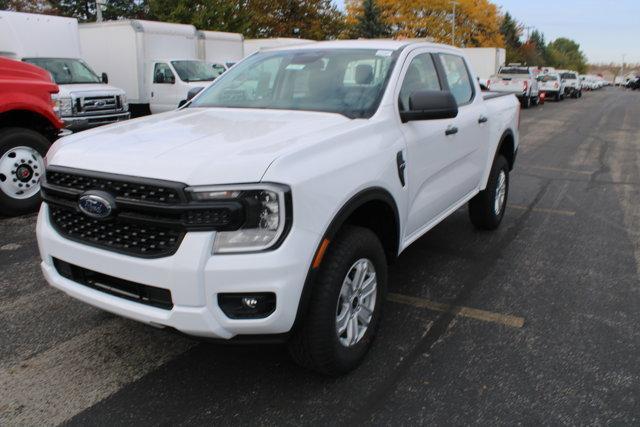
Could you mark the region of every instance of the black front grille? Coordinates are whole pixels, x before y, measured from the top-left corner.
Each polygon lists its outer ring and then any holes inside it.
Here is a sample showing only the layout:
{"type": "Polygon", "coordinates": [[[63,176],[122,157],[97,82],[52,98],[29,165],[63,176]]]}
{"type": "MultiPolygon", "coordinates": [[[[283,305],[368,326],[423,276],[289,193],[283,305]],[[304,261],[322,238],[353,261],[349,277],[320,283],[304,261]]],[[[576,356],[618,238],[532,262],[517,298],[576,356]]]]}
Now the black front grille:
{"type": "Polygon", "coordinates": [[[173,309],[173,304],[170,290],[141,284],[114,277],[83,268],[55,258],[53,258],[54,265],[58,273],[62,276],[79,284],[116,296],[143,304],[167,310],[173,309]]]}
{"type": "Polygon", "coordinates": [[[112,251],[147,257],[157,257],[170,256],[176,252],[186,232],[169,227],[155,226],[142,222],[134,222],[117,218],[111,221],[103,221],[90,218],[78,211],[52,205],[49,209],[52,224],[59,233],[70,239],[95,246],[108,249],[112,251]]]}
{"type": "Polygon", "coordinates": [[[148,258],[166,257],[175,254],[188,231],[233,230],[239,229],[246,220],[244,205],[238,200],[209,202],[191,201],[186,197],[185,184],[173,182],[91,172],[53,166],[47,169],[42,187],[43,200],[49,205],[50,221],[58,233],[71,240],[108,250],[133,256],[148,258]],[[108,195],[113,198],[109,217],[97,219],[80,211],[78,204],[79,198],[87,191],[108,195]]]}
{"type": "Polygon", "coordinates": [[[46,180],[49,184],[72,189],[84,191],[91,189],[103,190],[112,194],[116,197],[132,200],[169,204],[176,204],[182,201],[180,190],[174,186],[153,184],[149,182],[129,182],[112,177],[88,176],[73,173],[51,170],[47,170],[46,175],[46,180]]]}

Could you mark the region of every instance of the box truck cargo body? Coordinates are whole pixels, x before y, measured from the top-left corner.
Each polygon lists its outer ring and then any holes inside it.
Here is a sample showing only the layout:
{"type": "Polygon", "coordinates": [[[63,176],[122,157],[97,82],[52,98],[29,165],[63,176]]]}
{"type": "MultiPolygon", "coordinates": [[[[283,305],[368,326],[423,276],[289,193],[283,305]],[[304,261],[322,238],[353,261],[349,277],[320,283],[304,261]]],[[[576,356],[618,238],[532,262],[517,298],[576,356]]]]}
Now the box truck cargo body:
{"type": "Polygon", "coordinates": [[[198,57],[202,60],[212,65],[213,68],[221,73],[240,60],[244,58],[244,38],[242,34],[225,32],[211,31],[198,31],[198,57]]]}
{"type": "Polygon", "coordinates": [[[191,88],[207,86],[216,76],[212,68],[198,58],[197,31],[193,25],[178,24],[139,20],[124,20],[99,23],[80,24],[80,39],[82,51],[88,63],[97,69],[106,70],[115,84],[121,86],[126,92],[135,115],[164,112],[177,108],[180,102],[186,98],[188,92],[191,88]]]}
{"type": "Polygon", "coordinates": [[[129,118],[128,106],[124,90],[106,84],[107,76],[99,76],[82,59],[77,20],[73,18],[34,14],[0,11],[0,55],[33,64],[48,71],[60,90],[55,96],[62,120],[68,129],[76,131],[129,118]]]}
{"type": "Polygon", "coordinates": [[[497,74],[499,68],[505,65],[506,59],[506,51],[502,48],[463,48],[464,53],[465,53],[470,64],[477,77],[484,83],[491,77],[497,74]]]}
{"type": "Polygon", "coordinates": [[[244,39],[244,56],[248,56],[263,49],[288,46],[314,43],[314,40],[293,38],[267,38],[263,39],[244,39]]]}

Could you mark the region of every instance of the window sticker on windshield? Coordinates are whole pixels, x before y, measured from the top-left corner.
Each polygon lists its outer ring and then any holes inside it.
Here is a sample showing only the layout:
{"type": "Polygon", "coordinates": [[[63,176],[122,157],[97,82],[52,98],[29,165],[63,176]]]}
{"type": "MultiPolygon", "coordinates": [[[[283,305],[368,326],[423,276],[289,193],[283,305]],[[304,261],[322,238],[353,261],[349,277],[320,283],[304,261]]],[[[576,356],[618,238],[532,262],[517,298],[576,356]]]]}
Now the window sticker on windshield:
{"type": "Polygon", "coordinates": [[[287,70],[301,70],[305,68],[305,64],[300,64],[290,63],[292,64],[288,64],[286,67],[287,70]]]}
{"type": "Polygon", "coordinates": [[[385,57],[391,56],[392,55],[392,51],[390,50],[379,50],[376,52],[376,56],[385,57]]]}

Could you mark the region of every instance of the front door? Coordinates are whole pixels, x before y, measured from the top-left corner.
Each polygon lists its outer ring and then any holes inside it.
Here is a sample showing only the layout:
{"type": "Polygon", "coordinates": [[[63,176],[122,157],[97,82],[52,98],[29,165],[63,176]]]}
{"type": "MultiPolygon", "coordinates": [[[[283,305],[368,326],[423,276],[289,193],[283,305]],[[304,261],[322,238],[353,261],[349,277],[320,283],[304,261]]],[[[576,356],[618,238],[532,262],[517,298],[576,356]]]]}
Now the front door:
{"type": "Polygon", "coordinates": [[[172,110],[178,107],[179,100],[176,100],[175,92],[176,78],[173,72],[167,63],[163,62],[158,62],[153,65],[153,71],[150,98],[150,109],[153,114],[172,110]]]}

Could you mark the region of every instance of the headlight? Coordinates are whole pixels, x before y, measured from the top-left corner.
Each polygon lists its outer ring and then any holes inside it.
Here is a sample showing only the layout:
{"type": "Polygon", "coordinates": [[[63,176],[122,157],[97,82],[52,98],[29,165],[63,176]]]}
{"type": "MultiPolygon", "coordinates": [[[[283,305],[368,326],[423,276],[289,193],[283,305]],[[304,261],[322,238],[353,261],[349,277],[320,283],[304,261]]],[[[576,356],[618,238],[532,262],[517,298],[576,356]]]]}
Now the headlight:
{"type": "Polygon", "coordinates": [[[276,184],[252,184],[246,185],[191,187],[187,189],[192,199],[197,202],[238,201],[242,204],[244,211],[244,223],[238,230],[217,232],[213,249],[213,253],[223,253],[254,252],[268,249],[277,244],[287,229],[291,209],[287,200],[290,196],[290,191],[288,187],[276,184]]]}
{"type": "Polygon", "coordinates": [[[126,96],[126,94],[121,94],[123,95],[119,95],[120,100],[122,107],[124,111],[128,111],[129,108],[126,96]]]}
{"type": "Polygon", "coordinates": [[[68,116],[73,115],[72,104],[72,99],[69,97],[60,97],[54,94],[51,99],[54,101],[54,110],[59,117],[68,116]]]}

